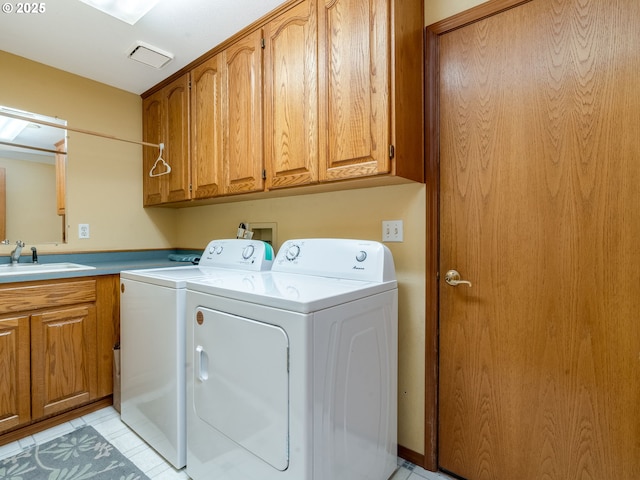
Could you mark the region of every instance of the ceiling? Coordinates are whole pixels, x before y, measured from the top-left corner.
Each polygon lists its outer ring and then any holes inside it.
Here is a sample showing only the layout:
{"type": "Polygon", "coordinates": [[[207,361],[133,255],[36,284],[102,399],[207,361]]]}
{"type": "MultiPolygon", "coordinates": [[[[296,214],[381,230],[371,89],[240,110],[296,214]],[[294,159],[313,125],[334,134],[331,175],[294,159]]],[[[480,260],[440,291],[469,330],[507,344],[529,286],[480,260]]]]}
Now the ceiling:
{"type": "MultiPolygon", "coordinates": [[[[162,0],[135,25],[130,25],[89,6],[79,0],[53,0],[44,2],[45,12],[28,14],[0,13],[0,48],[4,51],[130,92],[140,94],[190,63],[209,50],[286,1],[282,0],[162,0]],[[138,40],[173,55],[173,60],[159,69],[129,59],[128,55],[138,40]]],[[[18,2],[8,2],[16,7],[18,2]]]]}

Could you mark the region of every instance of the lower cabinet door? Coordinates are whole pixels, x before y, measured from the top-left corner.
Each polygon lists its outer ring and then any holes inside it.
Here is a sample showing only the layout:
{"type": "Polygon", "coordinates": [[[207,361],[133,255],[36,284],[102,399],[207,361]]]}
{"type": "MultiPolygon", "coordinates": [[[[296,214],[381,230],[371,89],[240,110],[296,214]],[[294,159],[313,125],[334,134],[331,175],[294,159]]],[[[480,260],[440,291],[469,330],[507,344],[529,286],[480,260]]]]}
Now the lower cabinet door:
{"type": "Polygon", "coordinates": [[[96,310],[94,304],[85,304],[36,314],[31,316],[32,406],[33,420],[69,409],[95,399],[97,395],[97,358],[96,310]]]}
{"type": "Polygon", "coordinates": [[[30,388],[30,338],[29,315],[0,318],[0,433],[30,421],[31,417],[30,388]]]}

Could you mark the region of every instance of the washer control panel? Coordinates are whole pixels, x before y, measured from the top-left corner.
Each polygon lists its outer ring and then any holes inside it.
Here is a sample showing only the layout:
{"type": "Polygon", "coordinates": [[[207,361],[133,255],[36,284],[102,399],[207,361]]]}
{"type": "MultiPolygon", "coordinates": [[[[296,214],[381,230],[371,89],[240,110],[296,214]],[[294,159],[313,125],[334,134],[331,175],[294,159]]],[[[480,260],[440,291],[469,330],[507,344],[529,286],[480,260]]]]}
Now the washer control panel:
{"type": "Polygon", "coordinates": [[[236,239],[212,240],[204,250],[199,266],[204,267],[233,268],[245,270],[257,271],[270,270],[274,257],[273,248],[268,244],[258,240],[236,239]]]}

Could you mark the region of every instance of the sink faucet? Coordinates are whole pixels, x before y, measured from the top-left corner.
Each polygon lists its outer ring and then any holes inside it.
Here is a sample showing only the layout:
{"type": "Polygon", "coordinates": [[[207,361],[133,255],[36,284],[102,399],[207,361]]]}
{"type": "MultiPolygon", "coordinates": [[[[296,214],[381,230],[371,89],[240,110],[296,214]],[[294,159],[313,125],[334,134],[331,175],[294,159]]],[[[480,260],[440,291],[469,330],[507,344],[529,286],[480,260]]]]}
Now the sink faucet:
{"type": "Polygon", "coordinates": [[[16,247],[11,253],[11,263],[16,265],[19,261],[22,249],[25,245],[25,243],[19,240],[16,243],[16,247]]]}

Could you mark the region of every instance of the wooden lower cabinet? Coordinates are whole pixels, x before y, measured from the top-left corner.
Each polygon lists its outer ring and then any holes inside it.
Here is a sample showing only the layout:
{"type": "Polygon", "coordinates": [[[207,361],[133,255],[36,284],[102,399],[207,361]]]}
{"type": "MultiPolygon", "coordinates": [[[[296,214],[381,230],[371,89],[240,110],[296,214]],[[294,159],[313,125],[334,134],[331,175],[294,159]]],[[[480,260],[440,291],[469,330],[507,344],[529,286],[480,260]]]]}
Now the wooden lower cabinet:
{"type": "Polygon", "coordinates": [[[96,398],[97,394],[96,331],[96,315],[95,304],[87,304],[78,306],[49,311],[32,315],[31,320],[32,398],[32,414],[34,419],[57,413],[88,402],[96,398]]]}
{"type": "Polygon", "coordinates": [[[11,431],[12,435],[23,427],[32,428],[34,424],[44,419],[48,421],[65,411],[67,416],[73,409],[85,406],[100,399],[109,399],[113,391],[112,348],[118,337],[119,311],[117,290],[119,275],[104,276],[64,280],[17,283],[0,286],[0,444],[3,443],[3,433],[11,431]]]}
{"type": "Polygon", "coordinates": [[[31,420],[30,382],[30,316],[19,316],[11,316],[0,319],[0,431],[8,430],[31,420]]]}

